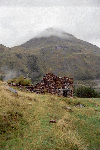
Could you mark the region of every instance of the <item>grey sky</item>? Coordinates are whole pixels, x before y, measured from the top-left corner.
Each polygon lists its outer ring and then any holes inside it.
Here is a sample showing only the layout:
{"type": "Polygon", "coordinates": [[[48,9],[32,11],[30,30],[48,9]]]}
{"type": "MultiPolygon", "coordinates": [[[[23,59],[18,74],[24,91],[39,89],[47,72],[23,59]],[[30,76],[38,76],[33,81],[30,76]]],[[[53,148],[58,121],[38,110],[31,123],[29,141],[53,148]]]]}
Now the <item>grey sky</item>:
{"type": "Polygon", "coordinates": [[[58,27],[64,30],[68,33],[72,34],[78,38],[91,43],[100,47],[100,2],[97,0],[85,0],[83,1],[77,0],[29,0],[0,0],[0,44],[4,44],[5,46],[9,46],[9,47],[21,44],[34,37],[37,33],[41,32],[47,28],[50,27],[58,27]]]}
{"type": "Polygon", "coordinates": [[[100,3],[100,1],[98,0],[0,0],[0,5],[7,6],[36,6],[40,7],[45,6],[98,6],[100,3]]]}

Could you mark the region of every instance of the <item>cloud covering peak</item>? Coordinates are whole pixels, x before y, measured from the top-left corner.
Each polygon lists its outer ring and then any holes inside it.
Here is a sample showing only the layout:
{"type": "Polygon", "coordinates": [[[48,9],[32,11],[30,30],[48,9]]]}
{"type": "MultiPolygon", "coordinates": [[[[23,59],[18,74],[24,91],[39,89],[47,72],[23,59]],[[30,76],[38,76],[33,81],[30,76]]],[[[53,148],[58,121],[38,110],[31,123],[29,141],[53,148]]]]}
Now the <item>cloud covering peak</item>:
{"type": "Polygon", "coordinates": [[[74,36],[65,32],[65,31],[60,28],[53,28],[51,27],[46,29],[40,33],[36,35],[37,39],[39,37],[45,37],[56,36],[62,38],[66,39],[65,38],[67,39],[68,38],[73,38],[74,36]]]}
{"type": "MultiPolygon", "coordinates": [[[[90,42],[100,47],[100,10],[99,5],[100,3],[96,0],[86,0],[82,1],[76,0],[55,0],[57,1],[51,0],[16,0],[18,1],[12,0],[0,0],[0,11],[0,44],[10,47],[16,46],[24,43],[30,39],[35,37],[38,34],[42,32],[46,29],[50,27],[55,28],[53,27],[62,29],[67,33],[74,35],[76,38],[81,39],[85,41],[90,42]]],[[[60,32],[59,35],[61,34],[60,32]]]]}

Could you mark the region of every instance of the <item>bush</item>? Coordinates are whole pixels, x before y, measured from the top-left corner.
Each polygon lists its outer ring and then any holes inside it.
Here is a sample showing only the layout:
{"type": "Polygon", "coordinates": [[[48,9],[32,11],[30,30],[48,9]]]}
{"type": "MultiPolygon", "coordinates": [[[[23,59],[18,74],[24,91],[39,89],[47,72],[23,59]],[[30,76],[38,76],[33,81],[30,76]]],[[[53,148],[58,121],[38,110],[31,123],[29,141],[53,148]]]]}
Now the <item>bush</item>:
{"type": "Polygon", "coordinates": [[[17,77],[10,79],[7,81],[8,84],[15,83],[17,79],[17,77]]]}
{"type": "Polygon", "coordinates": [[[15,84],[16,82],[16,86],[17,85],[27,86],[31,84],[31,79],[27,78],[23,78],[25,77],[21,76],[16,80],[15,84]]]}
{"type": "Polygon", "coordinates": [[[0,81],[4,81],[3,80],[5,76],[3,75],[0,76],[0,81]]]}
{"type": "Polygon", "coordinates": [[[0,77],[0,81],[3,81],[3,78],[0,77]]]}
{"type": "Polygon", "coordinates": [[[31,79],[27,78],[25,78],[23,76],[17,77],[19,78],[16,77],[12,79],[8,80],[8,84],[15,83],[15,85],[18,85],[27,86],[31,84],[31,79]]]}
{"type": "Polygon", "coordinates": [[[74,90],[75,97],[76,96],[82,98],[93,98],[91,97],[96,98],[100,97],[100,94],[91,87],[82,87],[82,86],[74,90]]]}

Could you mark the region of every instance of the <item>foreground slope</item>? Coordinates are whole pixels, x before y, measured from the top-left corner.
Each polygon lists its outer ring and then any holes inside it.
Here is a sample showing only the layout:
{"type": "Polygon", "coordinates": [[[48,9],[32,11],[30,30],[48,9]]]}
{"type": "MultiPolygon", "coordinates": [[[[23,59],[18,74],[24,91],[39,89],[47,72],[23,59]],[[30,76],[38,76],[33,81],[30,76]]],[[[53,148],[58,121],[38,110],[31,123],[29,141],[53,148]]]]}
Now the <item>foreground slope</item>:
{"type": "Polygon", "coordinates": [[[16,94],[9,91],[6,84],[5,86],[3,82],[0,82],[0,149],[4,150],[7,149],[34,149],[38,150],[45,149],[49,149],[56,150],[54,149],[65,150],[65,149],[72,150],[77,150],[77,149],[81,150],[85,149],[90,150],[96,150],[100,149],[100,99],[71,99],[50,95],[37,95],[33,93],[24,92],[20,91],[16,94]],[[49,123],[51,119],[56,121],[56,123],[49,123]],[[79,107],[80,102],[81,104],[83,107],[79,107]],[[71,110],[67,108],[70,106],[71,110]]]}

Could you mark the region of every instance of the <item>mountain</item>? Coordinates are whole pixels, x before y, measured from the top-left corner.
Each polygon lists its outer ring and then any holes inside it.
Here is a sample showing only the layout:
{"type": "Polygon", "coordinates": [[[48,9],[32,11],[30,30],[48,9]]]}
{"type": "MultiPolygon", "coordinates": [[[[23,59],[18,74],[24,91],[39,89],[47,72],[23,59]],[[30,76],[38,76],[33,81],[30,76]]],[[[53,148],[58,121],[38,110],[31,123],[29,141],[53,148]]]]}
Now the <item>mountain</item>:
{"type": "Polygon", "coordinates": [[[59,47],[63,49],[64,50],[65,48],[70,49],[70,52],[73,53],[80,53],[80,52],[84,53],[88,52],[87,53],[100,54],[100,48],[99,48],[96,46],[87,42],[81,40],[68,33],[67,33],[62,30],[50,28],[49,28],[45,30],[39,34],[35,37],[31,39],[25,43],[20,46],[22,47],[29,48],[31,49],[32,47],[32,49],[44,47],[49,45],[52,46],[57,46],[57,48],[59,47]]]}
{"type": "Polygon", "coordinates": [[[6,74],[11,74],[14,72],[13,76],[17,76],[22,74],[22,75],[26,76],[31,77],[34,83],[39,81],[43,75],[44,75],[49,72],[51,72],[58,76],[63,76],[74,77],[74,80],[79,79],[77,80],[83,79],[81,80],[90,79],[100,79],[100,48],[94,45],[76,38],[72,35],[64,31],[59,29],[49,28],[28,41],[19,46],[16,46],[12,48],[6,48],[2,45],[1,44],[0,50],[2,53],[0,51],[0,61],[1,59],[0,68],[0,72],[4,79],[4,75],[6,80],[8,78],[10,76],[6,77],[6,74]]]}

